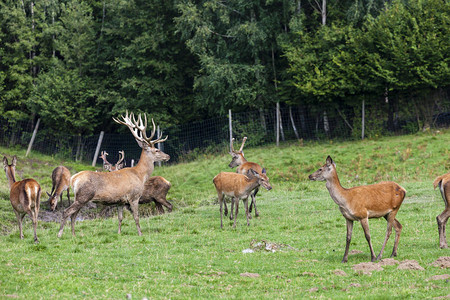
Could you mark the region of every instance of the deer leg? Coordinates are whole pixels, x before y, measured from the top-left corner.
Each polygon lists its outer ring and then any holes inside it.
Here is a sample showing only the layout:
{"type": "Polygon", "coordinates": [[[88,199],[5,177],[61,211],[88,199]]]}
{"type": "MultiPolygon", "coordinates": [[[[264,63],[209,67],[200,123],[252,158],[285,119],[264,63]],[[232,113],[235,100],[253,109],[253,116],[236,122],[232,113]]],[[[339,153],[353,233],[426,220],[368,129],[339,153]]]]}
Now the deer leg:
{"type": "Polygon", "coordinates": [[[224,215],[227,216],[228,214],[228,208],[226,204],[225,198],[223,198],[224,211],[224,215]]]}
{"type": "Polygon", "coordinates": [[[137,197],[134,201],[130,202],[130,207],[132,211],[133,217],[135,221],[138,233],[139,236],[143,235],[142,234],[139,222],[139,212],[138,208],[139,202],[139,197],[137,197]]]}
{"type": "Polygon", "coordinates": [[[72,235],[75,236],[76,236],[75,233],[75,225],[77,217],[78,214],[81,208],[81,207],[71,215],[71,227],[72,235]]]}
{"type": "Polygon", "coordinates": [[[28,213],[32,221],[34,232],[34,241],[35,243],[39,243],[37,236],[37,216],[36,211],[34,211],[30,210],[28,213]]]}
{"type": "Polygon", "coordinates": [[[14,212],[15,212],[18,223],[20,235],[20,239],[23,239],[24,237],[22,227],[22,222],[23,218],[25,215],[26,214],[21,214],[14,210],[14,212]]]}
{"type": "Polygon", "coordinates": [[[60,200],[59,198],[60,205],[63,209],[64,207],[63,203],[62,192],[59,196],[60,200]]]}
{"type": "Polygon", "coordinates": [[[394,219],[393,225],[396,233],[394,245],[393,251],[391,255],[391,257],[393,257],[397,256],[397,250],[399,242],[401,232],[402,228],[402,226],[398,220],[396,219],[394,219]]]}
{"type": "Polygon", "coordinates": [[[385,239],[379,254],[377,257],[377,260],[380,260],[384,251],[384,249],[391,234],[393,225],[394,223],[396,213],[392,212],[388,214],[390,215],[385,216],[385,218],[387,221],[387,227],[385,239]]]}
{"type": "MultiPolygon", "coordinates": [[[[58,237],[60,238],[62,235],[65,224],[68,217],[71,216],[81,208],[84,204],[83,202],[83,204],[79,202],[75,201],[71,206],[65,209],[61,220],[60,231],[59,229],[58,237]]],[[[74,236],[74,221],[71,217],[72,221],[72,232],[74,236]]]]}
{"type": "MultiPolygon", "coordinates": [[[[223,227],[223,194],[221,193],[218,194],[218,199],[220,207],[221,226],[222,229],[223,227]]],[[[225,215],[227,214],[227,210],[226,205],[225,203],[225,215]]]]}
{"type": "Polygon", "coordinates": [[[248,196],[244,201],[246,213],[247,225],[248,226],[250,226],[249,219],[249,215],[250,215],[249,211],[248,202],[248,196]]]}
{"type": "Polygon", "coordinates": [[[232,201],[232,205],[233,203],[235,204],[235,208],[234,221],[233,228],[237,227],[236,226],[236,222],[238,213],[239,203],[239,198],[234,198],[233,196],[232,201]]]}
{"type": "Polygon", "coordinates": [[[156,201],[155,202],[155,207],[158,212],[159,215],[164,214],[164,210],[162,204],[156,201]]]}
{"type": "Polygon", "coordinates": [[[360,220],[361,224],[363,228],[366,239],[369,245],[369,247],[371,254],[371,260],[373,263],[376,259],[376,258],[372,245],[370,235],[368,220],[368,218],[365,218],[360,220]]]}
{"type": "Polygon", "coordinates": [[[259,217],[259,214],[257,210],[255,197],[259,190],[259,188],[256,188],[252,194],[251,193],[252,200],[250,204],[250,209],[249,207],[250,214],[252,211],[252,206],[254,206],[255,210],[255,217],[259,217]]]}
{"type": "Polygon", "coordinates": [[[70,188],[67,189],[67,194],[69,205],[70,206],[71,205],[70,198],[70,191],[69,193],[70,188]]]}
{"type": "Polygon", "coordinates": [[[235,203],[234,202],[234,197],[232,197],[231,200],[231,205],[230,216],[230,220],[233,220],[233,212],[235,203]]]}
{"type": "Polygon", "coordinates": [[[353,225],[353,221],[348,219],[346,219],[347,230],[346,239],[346,246],[343,259],[342,258],[342,263],[346,263],[348,260],[348,256],[349,248],[352,236],[353,225]]]}
{"type": "Polygon", "coordinates": [[[436,218],[438,225],[439,236],[440,248],[448,248],[448,245],[446,239],[446,224],[450,216],[450,207],[446,207],[446,209],[439,215],[436,218]]]}
{"type": "Polygon", "coordinates": [[[158,197],[157,199],[156,197],[156,202],[154,203],[158,203],[160,208],[161,209],[158,209],[163,215],[164,211],[162,207],[163,204],[168,210],[170,213],[172,210],[172,204],[162,197],[158,197]]]}
{"type": "Polygon", "coordinates": [[[123,218],[123,205],[118,205],[117,210],[118,208],[118,234],[121,234],[121,226],[123,218]]]}

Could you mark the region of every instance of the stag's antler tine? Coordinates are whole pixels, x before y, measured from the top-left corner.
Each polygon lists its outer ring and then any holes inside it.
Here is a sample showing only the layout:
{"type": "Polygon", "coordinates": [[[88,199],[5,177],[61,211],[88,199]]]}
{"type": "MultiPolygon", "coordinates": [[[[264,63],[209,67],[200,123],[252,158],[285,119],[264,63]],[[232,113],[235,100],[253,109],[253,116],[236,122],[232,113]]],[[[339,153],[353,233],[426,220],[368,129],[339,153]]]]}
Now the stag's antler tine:
{"type": "Polygon", "coordinates": [[[245,137],[244,136],[243,141],[239,150],[239,152],[242,152],[244,145],[247,139],[247,137],[245,137]]]}
{"type": "MultiPolygon", "coordinates": [[[[154,136],[156,131],[156,127],[153,117],[152,120],[152,126],[153,126],[152,130],[151,135],[148,139],[149,143],[154,136]]],[[[152,144],[154,144],[153,141],[152,144]]]]}
{"type": "Polygon", "coordinates": [[[120,164],[124,159],[124,151],[122,150],[123,151],[119,151],[119,160],[116,164],[116,166],[120,164]]]}

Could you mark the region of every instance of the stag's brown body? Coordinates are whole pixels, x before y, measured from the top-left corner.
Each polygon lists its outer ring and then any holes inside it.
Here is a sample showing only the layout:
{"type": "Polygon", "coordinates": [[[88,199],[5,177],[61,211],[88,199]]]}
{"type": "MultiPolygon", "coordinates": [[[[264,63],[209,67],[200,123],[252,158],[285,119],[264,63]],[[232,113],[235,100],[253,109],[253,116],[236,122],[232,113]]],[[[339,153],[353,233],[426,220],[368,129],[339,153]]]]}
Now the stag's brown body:
{"type": "Polygon", "coordinates": [[[309,176],[309,180],[326,181],[326,185],[331,197],[338,206],[347,223],[347,229],[346,248],[342,262],[347,262],[348,258],[348,252],[351,239],[354,221],[359,221],[363,228],[371,253],[371,260],[381,259],[383,252],[392,230],[393,226],[396,234],[393,251],[391,256],[396,256],[402,226],[395,217],[406,195],[406,190],[394,182],[382,182],[377,184],[361,186],[346,189],[341,186],[332,158],[328,156],[326,164],[309,176]],[[370,237],[368,221],[369,218],[379,218],[384,216],[388,223],[385,239],[381,250],[377,258],[375,256],[370,237]]]}
{"type": "Polygon", "coordinates": [[[163,206],[167,208],[170,213],[173,208],[172,204],[166,200],[167,193],[171,187],[171,183],[163,177],[159,176],[153,176],[146,181],[143,193],[139,201],[139,204],[144,204],[149,203],[153,201],[154,202],[159,213],[163,215],[164,211],[163,206]]]}
{"type": "Polygon", "coordinates": [[[70,183],[71,173],[66,167],[62,166],[58,166],[53,170],[52,175],[52,189],[50,195],[47,191],[47,194],[49,197],[48,201],[52,210],[54,211],[56,209],[59,197],[62,206],[62,193],[67,189],[67,196],[70,207],[70,183]]]}
{"type": "Polygon", "coordinates": [[[257,172],[250,170],[247,176],[242,174],[229,172],[222,172],[215,176],[213,180],[218,196],[218,200],[220,205],[221,223],[221,228],[223,228],[223,210],[222,205],[225,205],[225,216],[228,212],[224,197],[226,195],[232,197],[232,201],[235,205],[234,223],[233,226],[235,228],[239,204],[239,199],[244,199],[245,208],[246,208],[247,225],[249,225],[248,197],[255,188],[262,185],[268,190],[272,189],[269,183],[265,178],[260,176],[257,172]]]}
{"type": "Polygon", "coordinates": [[[35,243],[38,243],[37,232],[37,220],[40,206],[41,188],[38,182],[33,179],[25,179],[20,181],[16,181],[15,176],[16,157],[14,156],[10,166],[6,157],[3,158],[4,166],[10,189],[10,201],[17,218],[20,234],[20,238],[24,239],[22,225],[23,218],[27,213],[32,220],[34,232],[34,239],[35,243]]]}
{"type": "Polygon", "coordinates": [[[442,197],[444,201],[445,207],[444,211],[436,217],[437,222],[438,226],[439,238],[440,248],[449,248],[446,239],[446,224],[450,216],[450,207],[449,203],[450,195],[450,173],[446,174],[438,177],[433,181],[434,188],[439,187],[442,197]]]}
{"type": "MultiPolygon", "coordinates": [[[[240,174],[247,174],[250,169],[251,169],[262,175],[264,169],[259,164],[252,162],[247,161],[244,156],[243,149],[245,143],[248,137],[244,137],[240,149],[236,151],[233,146],[234,138],[232,139],[232,143],[230,155],[232,155],[232,160],[229,165],[230,169],[231,168],[237,167],[236,172],[240,174]]],[[[259,190],[257,186],[251,194],[251,201],[249,209],[251,213],[253,205],[255,209],[255,216],[258,217],[259,215],[256,205],[255,197],[259,190]]],[[[232,205],[230,219],[234,218],[233,217],[232,213],[233,209],[233,202],[232,205]]],[[[264,176],[266,176],[265,173],[264,171],[264,176]]],[[[251,214],[250,217],[251,219],[251,214]]]]}
{"type": "Polygon", "coordinates": [[[89,201],[98,202],[107,205],[118,205],[119,233],[121,232],[121,225],[123,217],[123,209],[124,205],[129,205],[135,221],[138,234],[142,235],[139,223],[139,213],[138,208],[139,200],[143,192],[145,183],[152,173],[154,168],[154,161],[167,161],[171,157],[155,147],[156,143],[164,142],[167,138],[163,139],[159,136],[156,140],[151,140],[155,133],[156,127],[153,121],[153,128],[151,136],[147,137],[146,133],[147,125],[147,118],[144,114],[145,120],[144,122],[139,114],[137,121],[132,113],[129,115],[127,111],[125,118],[122,115],[122,120],[114,119],[117,123],[125,125],[129,128],[142,150],[139,162],[135,167],[121,169],[114,172],[103,172],[83,171],[76,174],[71,178],[71,183],[75,196],[74,203],[64,211],[59,232],[58,237],[62,236],[65,223],[68,217],[71,217],[72,234],[75,235],[74,227],[77,214],[82,207],[89,201]]]}

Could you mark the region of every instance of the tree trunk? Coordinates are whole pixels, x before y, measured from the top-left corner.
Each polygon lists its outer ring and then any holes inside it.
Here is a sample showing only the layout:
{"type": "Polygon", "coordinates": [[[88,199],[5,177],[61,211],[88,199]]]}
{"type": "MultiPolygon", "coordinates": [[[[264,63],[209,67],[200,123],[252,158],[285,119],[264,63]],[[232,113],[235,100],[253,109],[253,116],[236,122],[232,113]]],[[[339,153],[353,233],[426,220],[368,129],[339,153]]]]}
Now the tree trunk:
{"type": "Polygon", "coordinates": [[[297,140],[299,139],[299,135],[297,131],[297,128],[296,128],[292,113],[292,108],[293,107],[289,106],[289,114],[292,126],[297,140]]]}

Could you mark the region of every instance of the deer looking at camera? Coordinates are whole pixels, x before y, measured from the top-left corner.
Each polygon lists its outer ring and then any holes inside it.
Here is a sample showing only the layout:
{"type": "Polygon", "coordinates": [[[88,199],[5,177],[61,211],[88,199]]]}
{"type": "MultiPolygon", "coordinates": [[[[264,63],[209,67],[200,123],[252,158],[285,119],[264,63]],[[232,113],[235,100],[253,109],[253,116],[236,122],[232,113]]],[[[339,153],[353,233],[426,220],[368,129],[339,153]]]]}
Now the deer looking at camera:
{"type": "Polygon", "coordinates": [[[444,201],[445,207],[444,211],[436,217],[438,228],[439,236],[440,248],[449,248],[446,239],[446,224],[450,216],[450,207],[449,203],[450,195],[450,173],[437,177],[433,182],[434,188],[439,187],[442,197],[444,201]]]}
{"type": "Polygon", "coordinates": [[[115,163],[117,164],[113,165],[107,161],[106,156],[109,155],[106,151],[102,151],[100,157],[103,161],[103,168],[108,171],[114,171],[122,169],[125,165],[123,161],[125,156],[123,149],[122,151],[119,151],[119,160],[115,163]]]}
{"type": "Polygon", "coordinates": [[[224,198],[225,195],[232,197],[232,208],[234,203],[236,207],[235,209],[233,229],[236,227],[236,221],[238,213],[239,200],[243,198],[245,206],[248,227],[249,225],[248,197],[253,190],[261,185],[268,190],[272,189],[266,176],[262,176],[257,172],[250,168],[246,175],[229,172],[222,172],[215,176],[213,180],[218,196],[218,201],[220,205],[221,223],[221,228],[223,228],[223,209],[222,205],[224,204],[225,208],[225,216],[229,212],[224,198]]]}
{"type": "Polygon", "coordinates": [[[324,165],[308,177],[314,181],[326,181],[326,185],[331,197],[338,206],[347,223],[346,247],[342,262],[345,263],[348,259],[348,253],[351,240],[354,221],[359,221],[363,228],[371,253],[371,260],[381,259],[383,252],[392,230],[393,226],[396,234],[393,250],[391,257],[397,256],[397,250],[402,226],[395,217],[406,195],[406,190],[395,182],[383,182],[376,184],[355,187],[347,189],[341,186],[336,170],[336,166],[330,156],[328,156],[324,165]],[[387,221],[387,229],[384,242],[378,257],[375,256],[370,237],[368,221],[369,218],[379,218],[384,217],[387,221]]]}
{"type": "Polygon", "coordinates": [[[66,167],[62,166],[58,166],[53,170],[52,175],[52,189],[50,195],[47,191],[49,198],[47,201],[50,205],[51,211],[55,211],[58,201],[59,197],[62,206],[62,193],[67,189],[67,196],[70,207],[70,183],[71,173],[66,167]]]}
{"type": "Polygon", "coordinates": [[[76,217],[79,211],[84,205],[90,201],[101,203],[105,205],[119,205],[119,211],[118,215],[119,223],[118,233],[121,233],[121,225],[123,217],[123,206],[127,204],[130,206],[137,229],[139,235],[142,235],[139,223],[139,213],[138,208],[139,200],[144,190],[145,183],[152,173],[154,169],[154,161],[167,161],[171,157],[155,147],[156,144],[166,141],[167,137],[161,140],[161,136],[152,141],[156,131],[155,123],[152,118],[153,129],[150,137],[147,137],[147,117],[145,113],[143,122],[141,115],[136,119],[133,113],[129,114],[127,110],[125,117],[121,116],[122,120],[113,118],[114,121],[120,124],[126,125],[130,130],[142,150],[139,162],[136,166],[119,170],[114,172],[105,172],[83,171],[72,176],[71,181],[75,196],[75,199],[72,205],[64,211],[58,236],[61,238],[67,217],[71,217],[72,234],[75,236],[74,228],[76,217]]]}
{"type": "MultiPolygon", "coordinates": [[[[231,168],[237,167],[236,172],[240,174],[247,174],[250,169],[252,169],[258,173],[262,176],[267,176],[265,172],[263,174],[263,168],[259,164],[252,162],[247,161],[244,156],[243,149],[245,143],[248,137],[244,137],[240,148],[238,151],[234,150],[234,137],[232,140],[231,147],[231,151],[228,153],[232,156],[232,160],[229,165],[230,169],[231,168]]],[[[249,210],[250,214],[252,210],[253,205],[255,209],[255,216],[258,217],[259,215],[258,210],[257,212],[255,197],[259,190],[259,187],[256,187],[251,194],[251,201],[249,210]]],[[[233,210],[233,201],[231,204],[231,210],[230,219],[234,218],[232,212],[233,210]]],[[[266,181],[269,181],[268,177],[266,181]]],[[[251,219],[251,214],[250,217],[251,219]]]]}
{"type": "MultiPolygon", "coordinates": [[[[159,176],[153,176],[146,181],[144,191],[139,201],[139,204],[145,204],[149,203],[153,201],[159,214],[164,214],[163,206],[165,206],[170,213],[172,210],[172,204],[166,200],[166,196],[168,192],[171,187],[171,183],[163,177],[159,176]]],[[[123,161],[124,155],[124,151],[120,151],[121,157],[114,168],[106,159],[106,155],[109,155],[104,151],[102,151],[100,158],[103,158],[103,163],[104,169],[111,172],[122,168],[123,164],[119,164],[123,161]]]]}
{"type": "Polygon", "coordinates": [[[25,179],[17,182],[15,176],[15,171],[17,160],[16,156],[13,156],[11,165],[10,166],[6,157],[3,158],[4,168],[10,189],[10,201],[17,218],[20,234],[20,238],[24,239],[22,225],[23,218],[27,213],[32,220],[34,232],[34,242],[37,243],[39,242],[36,231],[37,229],[37,221],[40,205],[41,188],[38,182],[33,179],[25,179]]]}

